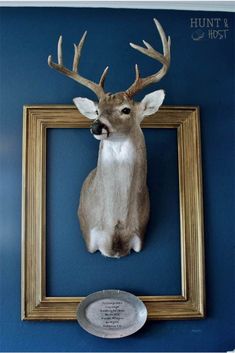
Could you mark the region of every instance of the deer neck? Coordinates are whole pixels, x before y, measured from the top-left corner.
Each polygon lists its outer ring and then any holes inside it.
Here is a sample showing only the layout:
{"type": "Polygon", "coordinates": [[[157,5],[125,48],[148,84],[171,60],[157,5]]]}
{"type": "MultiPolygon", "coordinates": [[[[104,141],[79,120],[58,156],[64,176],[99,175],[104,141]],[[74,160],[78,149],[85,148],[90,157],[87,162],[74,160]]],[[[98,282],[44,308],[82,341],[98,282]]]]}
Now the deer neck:
{"type": "Polygon", "coordinates": [[[111,222],[110,225],[118,221],[127,222],[129,213],[129,206],[131,203],[134,208],[136,195],[146,182],[146,156],[144,138],[143,134],[140,128],[137,130],[133,131],[127,136],[116,136],[110,139],[104,140],[100,142],[99,156],[96,170],[95,185],[95,189],[100,194],[102,201],[102,206],[106,215],[106,222],[111,222]]]}
{"type": "Polygon", "coordinates": [[[120,134],[115,134],[108,139],[101,141],[99,151],[99,155],[97,167],[97,171],[102,172],[102,169],[110,169],[114,175],[118,173],[125,173],[125,169],[130,171],[136,164],[140,164],[145,162],[145,145],[143,134],[140,128],[138,127],[133,127],[128,135],[120,134]],[[112,169],[115,168],[115,170],[112,169]]]}

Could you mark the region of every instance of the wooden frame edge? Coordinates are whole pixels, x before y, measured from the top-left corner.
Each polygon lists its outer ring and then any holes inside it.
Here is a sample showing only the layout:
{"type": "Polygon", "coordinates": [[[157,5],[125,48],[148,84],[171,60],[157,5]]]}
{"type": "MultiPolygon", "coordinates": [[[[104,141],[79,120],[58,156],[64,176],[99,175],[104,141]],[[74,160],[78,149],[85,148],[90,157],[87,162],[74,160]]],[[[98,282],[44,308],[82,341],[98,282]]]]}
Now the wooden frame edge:
{"type": "MultiPolygon", "coordinates": [[[[80,115],[80,113],[72,105],[36,105],[24,107],[23,139],[22,178],[22,274],[22,299],[21,303],[22,307],[21,316],[22,320],[72,320],[76,319],[75,313],[77,306],[83,297],[71,298],[73,297],[45,297],[45,274],[43,271],[42,259],[37,259],[40,263],[39,274],[41,285],[36,284],[36,276],[32,274],[32,283],[29,283],[28,277],[29,265],[34,260],[28,259],[27,248],[27,243],[29,235],[27,225],[27,192],[29,179],[33,176],[29,174],[28,146],[29,120],[32,119],[40,125],[37,126],[58,127],[66,127],[67,122],[64,123],[62,118],[63,114],[54,122],[56,117],[52,113],[53,110],[59,111],[63,110],[71,113],[73,117],[69,125],[78,127],[79,121],[82,128],[90,124],[88,120],[80,115]]],[[[203,318],[205,314],[204,251],[203,224],[202,176],[201,165],[201,157],[199,107],[176,107],[165,106],[159,110],[163,113],[175,114],[177,110],[181,112],[181,116],[176,119],[175,123],[170,123],[164,118],[160,128],[175,128],[180,129],[191,120],[195,134],[194,143],[196,147],[197,193],[201,219],[198,222],[198,232],[197,244],[198,258],[195,260],[197,267],[194,271],[198,280],[196,289],[190,282],[189,274],[187,273],[186,266],[182,262],[182,295],[176,296],[141,296],[140,298],[146,303],[149,313],[148,319],[153,320],[186,319],[195,318],[203,318]]],[[[143,127],[149,128],[154,127],[160,124],[160,118],[154,116],[143,127]]],[[[187,249],[183,246],[181,241],[181,256],[185,256],[187,249]]],[[[43,154],[43,148],[38,150],[43,154]]],[[[42,248],[40,253],[43,254],[42,248]]]]}

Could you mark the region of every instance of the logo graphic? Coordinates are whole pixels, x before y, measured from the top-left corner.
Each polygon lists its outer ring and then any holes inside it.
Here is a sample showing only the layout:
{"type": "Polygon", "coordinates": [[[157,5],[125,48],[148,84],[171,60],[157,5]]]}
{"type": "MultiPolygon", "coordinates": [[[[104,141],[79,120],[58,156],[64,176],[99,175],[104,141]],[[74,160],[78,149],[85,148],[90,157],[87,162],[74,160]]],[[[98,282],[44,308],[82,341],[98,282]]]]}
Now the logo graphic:
{"type": "Polygon", "coordinates": [[[229,27],[228,20],[227,18],[207,18],[203,17],[205,18],[191,18],[190,21],[190,26],[193,30],[191,36],[192,40],[196,41],[211,40],[225,40],[229,31],[229,27]]]}
{"type": "Polygon", "coordinates": [[[205,33],[200,29],[197,29],[197,30],[193,32],[191,36],[194,41],[198,41],[203,39],[205,37],[205,33]]]}

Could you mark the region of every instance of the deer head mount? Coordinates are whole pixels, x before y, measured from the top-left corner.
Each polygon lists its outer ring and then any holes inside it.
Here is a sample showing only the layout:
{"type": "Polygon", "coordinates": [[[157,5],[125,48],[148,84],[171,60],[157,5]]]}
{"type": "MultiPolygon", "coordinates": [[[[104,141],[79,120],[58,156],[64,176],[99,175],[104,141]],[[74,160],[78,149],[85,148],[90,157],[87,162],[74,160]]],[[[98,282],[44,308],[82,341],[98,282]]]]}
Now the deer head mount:
{"type": "Polygon", "coordinates": [[[78,69],[81,53],[87,33],[84,33],[78,45],[74,44],[74,57],[72,71],[63,65],[62,44],[62,35],[58,42],[58,63],[52,62],[52,56],[48,56],[48,63],[50,67],[92,90],[96,95],[99,101],[95,102],[86,98],[74,98],[74,103],[83,115],[92,120],[91,132],[96,139],[101,140],[97,168],[90,173],[84,183],[81,191],[79,208],[78,212],[81,229],[89,252],[100,250],[103,255],[111,257],[127,256],[132,248],[137,252],[142,249],[144,235],[149,216],[149,200],[146,182],[147,169],[145,144],[143,134],[140,127],[140,123],[145,116],[149,116],[157,111],[163,102],[165,95],[163,90],[155,91],[145,96],[140,103],[133,100],[134,95],[149,85],[160,81],[168,71],[170,64],[170,37],[166,38],[163,28],[158,21],[153,19],[158,31],[163,45],[163,54],[159,53],[147,42],[143,41],[145,48],[131,43],[131,47],[156,60],[162,64],[161,69],[152,75],[142,78],[137,64],[135,68],[136,76],[132,85],[125,91],[113,94],[104,92],[104,84],[108,71],[108,67],[104,69],[98,84],[80,75],[78,69]]]}

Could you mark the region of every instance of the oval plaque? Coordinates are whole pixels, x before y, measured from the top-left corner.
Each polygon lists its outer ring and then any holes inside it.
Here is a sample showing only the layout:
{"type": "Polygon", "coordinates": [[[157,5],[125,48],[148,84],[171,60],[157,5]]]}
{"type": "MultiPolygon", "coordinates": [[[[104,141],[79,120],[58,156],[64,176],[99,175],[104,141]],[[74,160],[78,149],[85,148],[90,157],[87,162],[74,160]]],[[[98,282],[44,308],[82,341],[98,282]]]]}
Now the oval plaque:
{"type": "Polygon", "coordinates": [[[106,338],[119,338],[128,336],[139,330],[144,324],[147,318],[147,311],[146,307],[142,301],[132,294],[130,293],[118,290],[103,290],[89,295],[82,301],[78,307],[77,316],[78,323],[88,332],[96,336],[106,338]]]}

